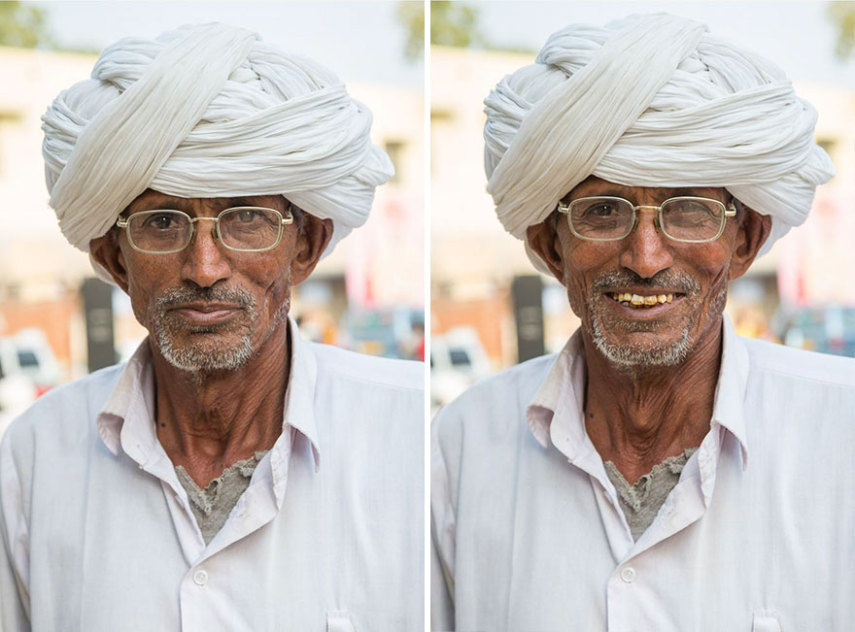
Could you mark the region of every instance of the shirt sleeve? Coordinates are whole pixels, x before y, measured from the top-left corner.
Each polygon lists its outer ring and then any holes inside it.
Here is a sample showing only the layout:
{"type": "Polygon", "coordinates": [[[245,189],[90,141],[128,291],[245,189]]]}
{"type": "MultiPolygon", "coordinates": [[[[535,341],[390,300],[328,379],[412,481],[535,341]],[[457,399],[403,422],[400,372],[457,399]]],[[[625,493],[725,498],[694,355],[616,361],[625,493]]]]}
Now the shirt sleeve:
{"type": "Polygon", "coordinates": [[[455,630],[454,593],[454,559],[456,518],[452,500],[448,473],[444,456],[440,444],[437,418],[433,425],[432,434],[431,467],[431,631],[436,632],[451,632],[455,630]]]}
{"type": "Polygon", "coordinates": [[[31,628],[29,613],[29,532],[24,512],[20,479],[10,445],[10,437],[7,436],[0,446],[0,534],[2,538],[0,549],[0,621],[2,621],[2,632],[29,632],[31,628]]]}

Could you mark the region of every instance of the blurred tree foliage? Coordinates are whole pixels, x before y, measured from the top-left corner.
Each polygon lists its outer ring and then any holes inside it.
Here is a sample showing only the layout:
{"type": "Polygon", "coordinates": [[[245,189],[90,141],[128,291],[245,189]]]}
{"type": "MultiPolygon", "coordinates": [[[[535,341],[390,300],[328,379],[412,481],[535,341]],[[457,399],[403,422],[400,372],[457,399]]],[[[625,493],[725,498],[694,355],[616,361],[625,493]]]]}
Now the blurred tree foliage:
{"type": "MultiPolygon", "coordinates": [[[[478,27],[478,8],[467,3],[458,1],[445,1],[433,0],[431,4],[431,28],[430,32],[431,44],[456,47],[482,46],[486,44],[485,39],[478,27]]],[[[422,2],[402,1],[398,7],[398,18],[407,31],[405,54],[408,59],[418,59],[423,55],[424,45],[424,21],[425,17],[422,2]]]]}
{"type": "Polygon", "coordinates": [[[52,47],[52,42],[46,27],[45,15],[42,9],[29,3],[14,1],[0,1],[0,45],[6,46],[30,48],[43,47],[52,47]]]}
{"type": "Polygon", "coordinates": [[[852,58],[855,51],[855,2],[847,1],[848,2],[836,1],[829,4],[829,14],[837,29],[837,39],[835,47],[835,52],[840,59],[846,60],[852,58]]]}

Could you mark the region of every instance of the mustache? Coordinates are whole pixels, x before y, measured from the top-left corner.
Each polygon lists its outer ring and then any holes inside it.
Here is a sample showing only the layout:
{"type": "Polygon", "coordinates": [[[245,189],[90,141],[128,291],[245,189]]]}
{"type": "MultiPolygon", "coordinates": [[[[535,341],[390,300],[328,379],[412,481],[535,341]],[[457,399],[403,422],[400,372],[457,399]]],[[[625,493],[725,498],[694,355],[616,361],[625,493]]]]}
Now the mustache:
{"type": "Polygon", "coordinates": [[[694,296],[700,292],[700,284],[695,278],[683,272],[667,270],[662,271],[649,278],[643,278],[631,270],[621,270],[602,275],[593,281],[592,288],[598,292],[605,292],[617,290],[630,286],[638,287],[657,288],[665,287],[690,296],[694,296]]]}
{"type": "Polygon", "coordinates": [[[244,309],[251,310],[255,308],[256,301],[253,295],[247,291],[240,288],[220,288],[208,287],[206,288],[172,288],[159,296],[156,303],[158,308],[162,310],[188,303],[207,302],[229,303],[244,309]]]}

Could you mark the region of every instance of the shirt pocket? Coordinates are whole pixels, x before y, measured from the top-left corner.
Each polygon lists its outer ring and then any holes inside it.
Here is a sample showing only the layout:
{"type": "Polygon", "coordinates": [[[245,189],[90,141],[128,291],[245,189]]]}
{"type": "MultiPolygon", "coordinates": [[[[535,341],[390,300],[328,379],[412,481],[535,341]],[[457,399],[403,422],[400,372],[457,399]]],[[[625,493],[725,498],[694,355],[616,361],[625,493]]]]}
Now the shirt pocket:
{"type": "Polygon", "coordinates": [[[327,615],[327,632],[356,632],[356,630],[349,615],[345,612],[329,612],[327,615]]]}
{"type": "Polygon", "coordinates": [[[781,632],[781,628],[778,616],[775,612],[767,610],[754,611],[752,632],[781,632]]]}

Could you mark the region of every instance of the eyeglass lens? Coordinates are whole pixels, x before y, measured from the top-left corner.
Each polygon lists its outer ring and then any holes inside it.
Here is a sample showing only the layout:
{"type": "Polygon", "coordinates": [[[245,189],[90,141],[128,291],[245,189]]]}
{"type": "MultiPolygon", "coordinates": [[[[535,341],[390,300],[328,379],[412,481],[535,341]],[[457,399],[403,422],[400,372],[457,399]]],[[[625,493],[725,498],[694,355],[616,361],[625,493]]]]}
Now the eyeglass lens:
{"type": "MultiPolygon", "coordinates": [[[[273,209],[237,207],[221,212],[218,217],[217,234],[223,245],[236,250],[262,250],[274,246],[280,238],[282,217],[273,209]]],[[[171,210],[153,210],[134,214],[129,218],[128,233],[133,245],[142,250],[152,252],[164,252],[179,251],[188,245],[193,235],[193,225],[200,218],[192,219],[183,212],[171,210]]]]}
{"type": "MultiPolygon", "coordinates": [[[[719,201],[708,199],[683,197],[669,199],[661,205],[660,228],[670,238],[683,241],[703,241],[715,239],[721,230],[724,218],[725,208],[719,201]]],[[[633,227],[635,208],[629,201],[618,198],[604,197],[592,197],[575,200],[571,203],[568,217],[574,232],[583,237],[600,240],[615,240],[624,238],[630,233],[633,227]]]]}

